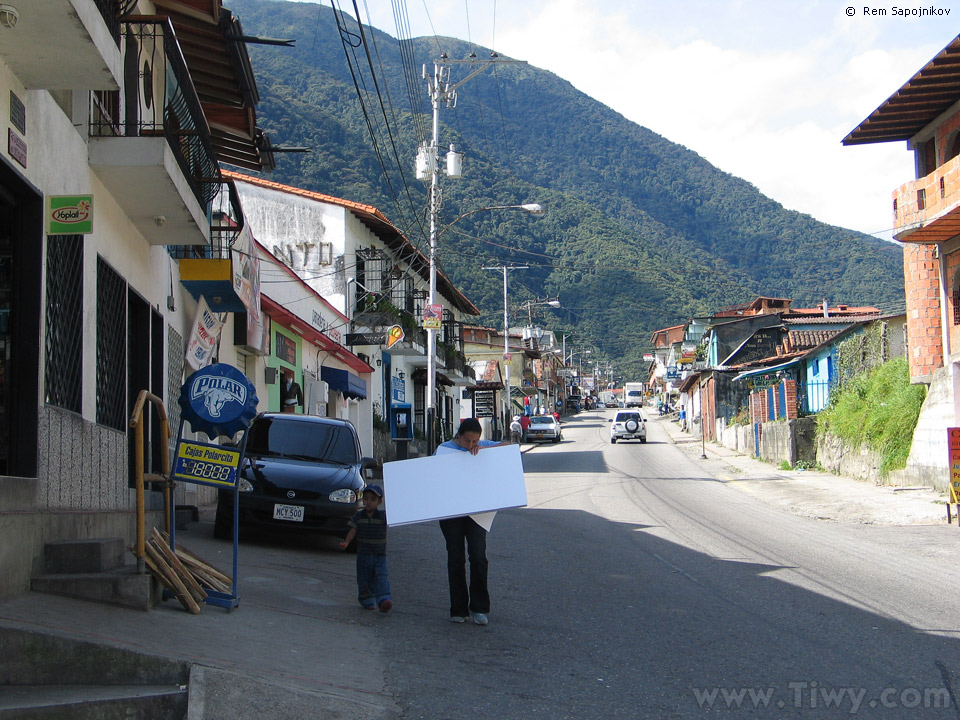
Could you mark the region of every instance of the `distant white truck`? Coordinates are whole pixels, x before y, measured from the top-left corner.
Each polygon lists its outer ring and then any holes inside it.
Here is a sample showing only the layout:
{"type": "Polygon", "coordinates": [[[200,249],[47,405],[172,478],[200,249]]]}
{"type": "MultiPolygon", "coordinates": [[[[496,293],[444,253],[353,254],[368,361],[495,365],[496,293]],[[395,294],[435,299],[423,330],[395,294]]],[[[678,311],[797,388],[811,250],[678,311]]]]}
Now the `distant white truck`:
{"type": "Polygon", "coordinates": [[[635,407],[642,407],[644,399],[644,383],[640,382],[629,382],[624,384],[624,405],[626,408],[635,407]]]}

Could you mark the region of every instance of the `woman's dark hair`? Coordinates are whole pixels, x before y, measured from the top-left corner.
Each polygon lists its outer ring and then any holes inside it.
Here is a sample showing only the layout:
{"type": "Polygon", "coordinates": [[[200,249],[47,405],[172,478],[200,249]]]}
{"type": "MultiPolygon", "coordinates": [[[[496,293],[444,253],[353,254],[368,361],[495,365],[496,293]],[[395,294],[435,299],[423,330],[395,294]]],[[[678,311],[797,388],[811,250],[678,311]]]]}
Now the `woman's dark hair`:
{"type": "Polygon", "coordinates": [[[474,418],[466,418],[461,423],[457,431],[456,436],[458,437],[468,432],[482,434],[482,427],[478,419],[474,418]]]}

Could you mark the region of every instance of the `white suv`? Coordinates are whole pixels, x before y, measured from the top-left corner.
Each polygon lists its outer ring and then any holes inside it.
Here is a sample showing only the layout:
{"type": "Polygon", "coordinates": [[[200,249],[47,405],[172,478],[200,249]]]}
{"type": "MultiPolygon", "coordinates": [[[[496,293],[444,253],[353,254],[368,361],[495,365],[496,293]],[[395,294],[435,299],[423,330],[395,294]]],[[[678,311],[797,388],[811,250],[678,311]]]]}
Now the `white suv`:
{"type": "Polygon", "coordinates": [[[616,444],[617,440],[637,439],[642,443],[646,443],[647,435],[646,424],[646,419],[636,410],[619,410],[612,421],[611,430],[611,444],[616,444]]]}

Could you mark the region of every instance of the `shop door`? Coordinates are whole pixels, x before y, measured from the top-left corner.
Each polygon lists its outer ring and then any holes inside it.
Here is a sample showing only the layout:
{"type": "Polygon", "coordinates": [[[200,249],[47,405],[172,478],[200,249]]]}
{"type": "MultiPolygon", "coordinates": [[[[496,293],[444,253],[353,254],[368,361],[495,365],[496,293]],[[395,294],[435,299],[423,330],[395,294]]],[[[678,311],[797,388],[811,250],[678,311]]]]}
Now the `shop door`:
{"type": "Polygon", "coordinates": [[[38,387],[41,252],[43,247],[42,236],[42,198],[35,191],[4,163],[0,162],[0,475],[37,477],[38,387]]]}

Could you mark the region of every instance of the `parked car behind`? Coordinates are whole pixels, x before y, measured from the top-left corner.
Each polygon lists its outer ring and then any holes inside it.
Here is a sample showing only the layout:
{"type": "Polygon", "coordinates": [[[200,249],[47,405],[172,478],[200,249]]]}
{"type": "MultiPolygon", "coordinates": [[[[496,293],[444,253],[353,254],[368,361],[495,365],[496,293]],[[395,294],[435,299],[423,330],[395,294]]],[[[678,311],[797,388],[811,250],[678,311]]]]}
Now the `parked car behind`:
{"type": "Polygon", "coordinates": [[[611,421],[611,444],[616,444],[617,440],[637,439],[642,443],[646,443],[647,436],[646,425],[646,418],[641,415],[637,410],[629,409],[631,410],[624,409],[617,412],[616,416],[611,421]]]}
{"type": "Polygon", "coordinates": [[[530,425],[526,433],[528,443],[529,442],[543,441],[548,440],[558,444],[561,440],[561,430],[559,422],[551,415],[544,415],[531,417],[530,425]]]}
{"type": "MultiPolygon", "coordinates": [[[[358,508],[364,485],[363,469],[374,462],[371,458],[362,458],[356,430],[350,422],[341,419],[282,413],[265,413],[255,418],[247,434],[245,460],[240,472],[239,503],[239,524],[241,528],[271,528],[307,530],[344,537],[348,531],[347,522],[358,508]]],[[[232,538],[234,493],[233,489],[220,489],[214,527],[214,537],[232,538]]]]}

